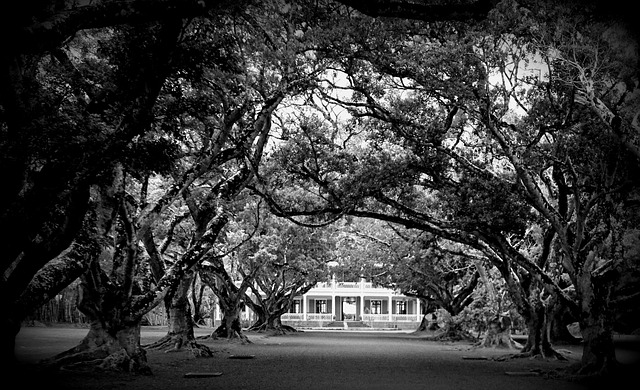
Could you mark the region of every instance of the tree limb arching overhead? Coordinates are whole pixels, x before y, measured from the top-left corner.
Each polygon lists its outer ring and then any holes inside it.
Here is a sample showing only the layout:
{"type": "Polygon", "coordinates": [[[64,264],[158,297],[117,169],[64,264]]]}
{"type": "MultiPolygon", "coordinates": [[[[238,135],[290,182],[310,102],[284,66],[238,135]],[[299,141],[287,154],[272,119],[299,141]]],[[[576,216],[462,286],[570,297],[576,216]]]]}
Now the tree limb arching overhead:
{"type": "Polygon", "coordinates": [[[408,1],[386,0],[369,1],[367,0],[339,0],[338,2],[353,8],[371,17],[386,17],[412,19],[430,22],[435,21],[451,20],[464,21],[484,18],[487,14],[499,1],[495,0],[468,0],[462,1],[440,0],[420,0],[408,1]]]}

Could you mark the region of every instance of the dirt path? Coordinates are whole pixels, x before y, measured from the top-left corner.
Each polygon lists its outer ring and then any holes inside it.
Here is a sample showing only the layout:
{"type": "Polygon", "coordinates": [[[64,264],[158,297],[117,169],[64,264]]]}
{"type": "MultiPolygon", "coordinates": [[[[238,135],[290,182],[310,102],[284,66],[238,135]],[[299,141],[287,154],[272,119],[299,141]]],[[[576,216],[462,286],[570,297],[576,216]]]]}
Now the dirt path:
{"type": "MultiPolygon", "coordinates": [[[[281,336],[268,336],[264,334],[248,334],[253,343],[244,345],[226,340],[203,341],[218,352],[211,359],[196,359],[185,353],[169,353],[149,352],[148,359],[155,375],[147,377],[108,373],[40,372],[36,375],[25,375],[21,388],[31,388],[29,384],[46,386],[41,388],[80,389],[86,390],[101,389],[153,390],[168,389],[305,389],[430,389],[524,390],[587,389],[586,385],[545,375],[531,376],[534,370],[545,373],[564,368],[580,359],[579,347],[566,349],[569,362],[520,359],[501,362],[490,360],[475,360],[482,357],[492,358],[505,353],[500,351],[473,349],[470,344],[433,342],[405,333],[388,333],[324,332],[307,331],[281,336]],[[187,372],[221,372],[220,376],[204,378],[184,378],[187,372]],[[507,375],[508,372],[530,375],[507,375]],[[251,357],[246,359],[235,359],[231,357],[251,357]]],[[[26,331],[18,340],[18,355],[23,362],[32,361],[45,353],[47,343],[35,339],[37,331],[26,331]]],[[[161,337],[165,332],[161,329],[143,333],[143,342],[161,337]]],[[[56,344],[60,347],[64,338],[72,332],[62,331],[54,334],[56,344]]],[[[205,334],[209,331],[200,329],[198,334],[205,334]]],[[[77,341],[67,340],[71,346],[77,341]]]]}

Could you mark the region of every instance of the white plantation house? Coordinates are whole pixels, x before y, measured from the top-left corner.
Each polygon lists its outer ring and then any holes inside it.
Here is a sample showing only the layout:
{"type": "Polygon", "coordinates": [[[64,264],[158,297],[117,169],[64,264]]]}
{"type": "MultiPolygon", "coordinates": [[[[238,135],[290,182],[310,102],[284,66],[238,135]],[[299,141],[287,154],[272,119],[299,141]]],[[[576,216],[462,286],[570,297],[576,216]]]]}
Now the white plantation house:
{"type": "MultiPolygon", "coordinates": [[[[372,283],[362,279],[357,282],[337,282],[334,277],[330,282],[319,283],[306,294],[296,297],[289,313],[285,314],[281,317],[283,324],[301,328],[308,327],[336,326],[335,321],[343,321],[339,326],[349,326],[350,321],[354,325],[376,328],[387,328],[410,329],[417,327],[422,319],[422,308],[420,302],[417,298],[408,297],[390,289],[379,287],[374,287],[372,283]]],[[[245,308],[242,319],[251,322],[254,316],[249,308],[245,308]]],[[[219,324],[223,316],[217,306],[214,311],[215,322],[219,324]]]]}

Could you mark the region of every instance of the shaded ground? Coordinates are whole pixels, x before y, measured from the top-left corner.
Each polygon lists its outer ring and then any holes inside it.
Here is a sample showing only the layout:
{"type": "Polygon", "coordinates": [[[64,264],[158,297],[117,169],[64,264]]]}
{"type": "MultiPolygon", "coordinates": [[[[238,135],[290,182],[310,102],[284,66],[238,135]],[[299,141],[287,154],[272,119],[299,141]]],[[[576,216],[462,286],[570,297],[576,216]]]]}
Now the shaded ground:
{"type": "MultiPolygon", "coordinates": [[[[469,343],[446,343],[431,341],[421,336],[399,332],[374,332],[308,331],[279,336],[271,336],[261,333],[247,333],[253,344],[242,344],[225,340],[207,340],[201,341],[216,351],[214,358],[193,358],[187,353],[163,353],[149,350],[148,359],[153,372],[153,376],[137,376],[113,373],[49,372],[38,367],[35,363],[75,345],[86,333],[86,329],[29,327],[22,329],[17,339],[16,355],[24,364],[24,373],[11,373],[18,378],[13,387],[2,386],[6,389],[28,389],[37,386],[43,389],[125,389],[129,390],[198,389],[415,389],[539,390],[599,388],[552,374],[580,360],[581,346],[559,346],[569,358],[568,362],[521,359],[503,361],[475,360],[479,358],[492,358],[504,355],[503,351],[473,349],[469,343]],[[188,372],[221,372],[220,376],[204,378],[184,378],[188,372]],[[246,359],[235,359],[231,357],[253,357],[246,359]]],[[[154,341],[167,334],[163,327],[144,327],[143,332],[143,343],[154,341]]],[[[622,352],[629,368],[638,364],[638,354],[633,351],[622,352]]],[[[636,388],[638,381],[632,383],[628,383],[614,389],[636,388]]],[[[197,329],[197,335],[209,334],[212,329],[197,329]]],[[[6,377],[2,384],[10,383],[6,377]]]]}

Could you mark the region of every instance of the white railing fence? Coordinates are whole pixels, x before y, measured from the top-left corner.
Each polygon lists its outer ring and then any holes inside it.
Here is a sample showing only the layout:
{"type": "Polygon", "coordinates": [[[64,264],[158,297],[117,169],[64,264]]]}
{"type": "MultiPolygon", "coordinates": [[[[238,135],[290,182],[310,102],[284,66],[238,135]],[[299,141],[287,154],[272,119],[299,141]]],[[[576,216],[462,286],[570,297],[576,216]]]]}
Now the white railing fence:
{"type": "Polygon", "coordinates": [[[392,317],[392,321],[397,322],[415,322],[420,320],[419,316],[416,314],[393,314],[392,317]]]}
{"type": "Polygon", "coordinates": [[[389,314],[365,314],[361,317],[364,322],[386,322],[390,321],[397,322],[415,322],[421,320],[417,314],[391,314],[391,320],[389,314]]]}
{"type": "Polygon", "coordinates": [[[337,288],[352,288],[357,289],[362,287],[362,286],[361,282],[337,282],[336,285],[337,288]]]}
{"type": "MultiPolygon", "coordinates": [[[[416,314],[392,314],[391,317],[387,314],[364,314],[361,321],[368,322],[418,322],[421,320],[421,316],[416,314]]],[[[330,313],[308,313],[306,316],[306,321],[333,321],[333,315],[330,313]]],[[[304,321],[305,317],[304,313],[286,313],[281,316],[281,321],[304,321]]]]}
{"type": "Polygon", "coordinates": [[[308,313],[307,316],[307,320],[312,321],[332,321],[334,316],[330,313],[326,314],[322,313],[308,313]]]}
{"type": "Polygon", "coordinates": [[[281,316],[281,320],[286,321],[303,321],[304,319],[304,314],[302,313],[286,313],[281,316]]]}
{"type": "Polygon", "coordinates": [[[333,281],[317,282],[313,289],[319,289],[323,290],[330,289],[356,289],[367,290],[384,291],[388,291],[388,289],[383,287],[374,287],[374,283],[370,282],[363,281],[345,282],[333,281]]]}
{"type": "Polygon", "coordinates": [[[362,318],[364,322],[378,322],[389,321],[389,315],[387,314],[363,314],[362,318]]]}

